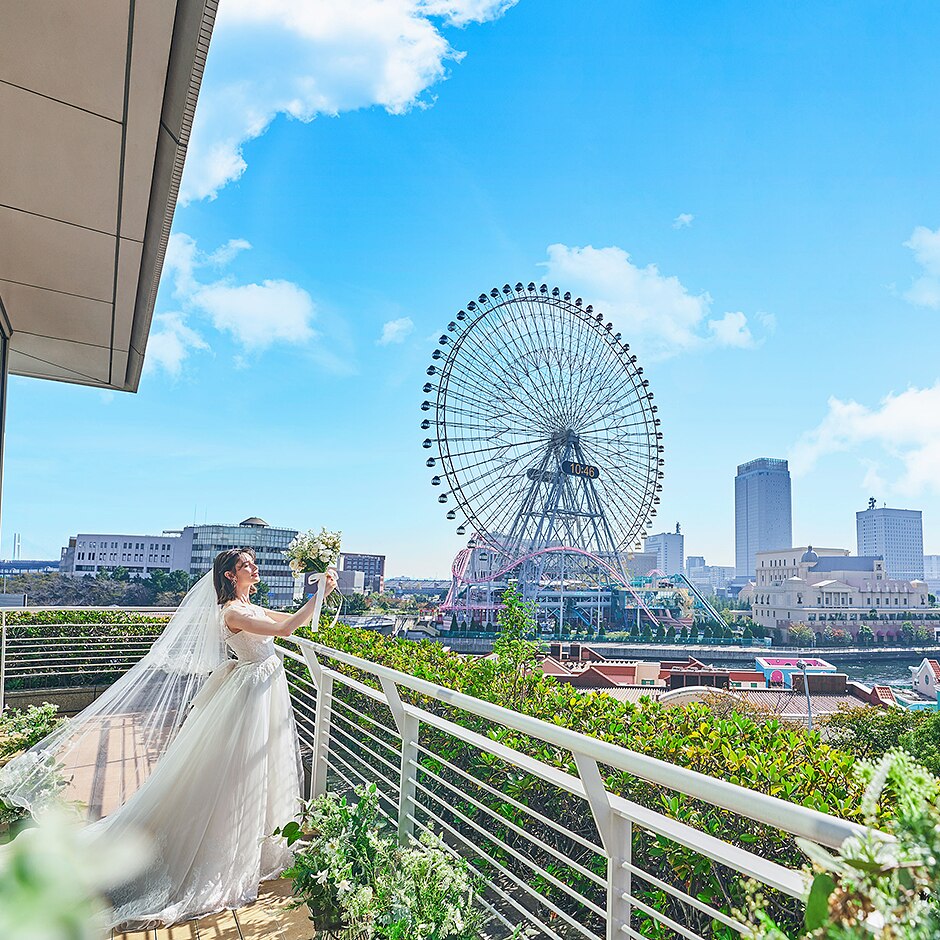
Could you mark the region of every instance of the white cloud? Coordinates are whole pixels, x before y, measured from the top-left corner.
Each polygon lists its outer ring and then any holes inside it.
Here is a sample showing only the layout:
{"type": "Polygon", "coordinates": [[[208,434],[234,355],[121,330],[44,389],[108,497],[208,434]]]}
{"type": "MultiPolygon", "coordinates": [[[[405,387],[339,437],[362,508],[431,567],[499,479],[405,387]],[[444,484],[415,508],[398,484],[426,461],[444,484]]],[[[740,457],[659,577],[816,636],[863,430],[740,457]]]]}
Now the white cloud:
{"type": "Polygon", "coordinates": [[[447,76],[447,63],[458,62],[465,56],[452,46],[441,30],[494,20],[518,0],[248,0],[226,0],[219,8],[206,77],[200,95],[181,191],[181,202],[214,197],[224,185],[239,178],[247,168],[243,145],[262,135],[280,113],[307,123],[319,115],[334,116],[346,111],[379,106],[396,115],[430,104],[424,93],[447,76]]]}
{"type": "Polygon", "coordinates": [[[681,213],[672,221],[672,227],[675,229],[681,229],[690,227],[695,217],[692,213],[681,213]]]}
{"type": "MultiPolygon", "coordinates": [[[[229,334],[242,348],[245,353],[262,352],[277,342],[303,347],[316,337],[312,324],[316,317],[316,305],[308,292],[293,282],[268,278],[259,283],[240,283],[231,276],[204,275],[227,264],[240,252],[250,249],[250,243],[235,238],[213,252],[203,252],[190,236],[184,233],[174,233],[169,240],[164,267],[165,280],[172,283],[173,295],[180,305],[179,311],[155,316],[155,329],[148,342],[147,359],[176,377],[192,351],[210,349],[207,340],[189,324],[189,320],[204,321],[220,332],[229,334]]],[[[247,360],[244,354],[235,358],[242,367],[247,360]]]]}
{"type": "Polygon", "coordinates": [[[807,473],[826,455],[839,452],[860,452],[860,460],[866,468],[864,484],[880,483],[899,495],[914,495],[932,490],[940,493],[940,379],[930,388],[910,388],[899,394],[888,395],[874,409],[852,400],[846,402],[832,396],[828,402],[828,412],[818,426],[804,435],[793,448],[789,456],[794,473],[800,475],[807,473]],[[884,460],[897,469],[890,480],[883,464],[884,460]],[[882,461],[873,458],[873,449],[882,461]]]}
{"type": "Polygon", "coordinates": [[[278,342],[304,344],[315,336],[311,324],[315,314],[315,306],[309,293],[292,282],[281,280],[266,280],[259,284],[240,284],[217,282],[198,290],[192,297],[193,305],[208,315],[216,329],[231,334],[245,349],[261,351],[278,342]]]}
{"type": "Polygon", "coordinates": [[[764,311],[757,311],[755,317],[757,320],[768,334],[776,332],[777,320],[775,314],[764,311]]]}
{"type": "Polygon", "coordinates": [[[940,228],[934,231],[922,226],[917,226],[904,246],[912,250],[915,260],[922,268],[922,275],[915,279],[910,288],[905,294],[905,299],[916,305],[940,309],[940,228]]]}
{"type": "Polygon", "coordinates": [[[708,327],[718,343],[724,346],[733,346],[741,348],[748,348],[754,345],[754,340],[747,323],[747,316],[742,312],[728,312],[720,319],[708,320],[708,327]]]}
{"type": "Polygon", "coordinates": [[[711,318],[712,299],[708,293],[693,294],[674,276],[665,276],[654,263],[641,268],[632,262],[628,253],[617,247],[570,247],[556,243],[548,247],[548,261],[543,263],[550,279],[564,289],[581,295],[612,320],[630,344],[652,358],[663,359],[688,350],[710,346],[746,347],[756,345],[745,315],[739,312],[726,313],[721,317],[711,318]]]}
{"type": "Polygon", "coordinates": [[[193,350],[206,350],[210,347],[199,334],[186,325],[182,314],[175,312],[154,315],[154,328],[151,332],[148,340],[144,368],[145,373],[152,373],[161,369],[173,377],[179,377],[184,362],[193,350]]]}
{"type": "Polygon", "coordinates": [[[410,317],[403,317],[393,320],[387,321],[383,326],[382,335],[378,341],[378,345],[400,344],[414,331],[414,324],[410,317]]]}

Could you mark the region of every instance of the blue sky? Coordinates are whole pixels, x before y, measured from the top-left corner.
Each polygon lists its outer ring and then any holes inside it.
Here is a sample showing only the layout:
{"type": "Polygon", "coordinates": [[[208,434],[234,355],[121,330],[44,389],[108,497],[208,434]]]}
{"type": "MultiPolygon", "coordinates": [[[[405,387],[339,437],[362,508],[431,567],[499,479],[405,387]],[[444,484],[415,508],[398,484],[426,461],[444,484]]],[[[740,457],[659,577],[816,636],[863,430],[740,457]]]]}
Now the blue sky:
{"type": "Polygon", "coordinates": [[[2,555],[20,532],[25,557],[53,557],[75,531],[155,532],[202,520],[231,522],[259,514],[273,524],[343,529],[347,549],[386,553],[389,574],[444,575],[461,544],[429,487],[418,411],[425,368],[441,328],[469,298],[506,281],[544,280],[581,295],[614,320],[643,362],[663,419],[666,471],[658,531],[681,521],[688,551],[716,564],[733,564],[733,478],[736,464],[760,455],[791,458],[795,542],[855,547],[854,514],[871,495],[889,505],[924,509],[926,552],[940,552],[940,65],[940,7],[930,3],[743,4],[454,0],[224,0],[212,46],[140,392],[128,396],[14,377],[9,395],[2,555]]]}

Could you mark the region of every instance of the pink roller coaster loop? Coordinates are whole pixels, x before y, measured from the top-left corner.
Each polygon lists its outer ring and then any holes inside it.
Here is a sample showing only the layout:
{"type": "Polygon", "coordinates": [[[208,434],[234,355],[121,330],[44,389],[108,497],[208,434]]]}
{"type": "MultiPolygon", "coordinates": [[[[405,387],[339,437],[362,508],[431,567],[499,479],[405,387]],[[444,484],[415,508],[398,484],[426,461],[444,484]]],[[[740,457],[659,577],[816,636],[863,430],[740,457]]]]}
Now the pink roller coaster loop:
{"type": "MultiPolygon", "coordinates": [[[[557,546],[545,548],[528,554],[514,560],[493,574],[475,579],[473,583],[483,583],[497,580],[520,565],[539,556],[555,553],[564,553],[578,555],[589,559],[609,574],[611,578],[628,592],[656,626],[660,625],[658,620],[627,580],[604,560],[593,554],[581,549],[557,546]]],[[[458,552],[452,567],[454,582],[441,609],[442,613],[466,608],[456,603],[455,588],[458,582],[469,584],[465,577],[467,567],[473,550],[466,548],[458,552]]],[[[473,609],[483,609],[489,605],[468,605],[473,609]]]]}

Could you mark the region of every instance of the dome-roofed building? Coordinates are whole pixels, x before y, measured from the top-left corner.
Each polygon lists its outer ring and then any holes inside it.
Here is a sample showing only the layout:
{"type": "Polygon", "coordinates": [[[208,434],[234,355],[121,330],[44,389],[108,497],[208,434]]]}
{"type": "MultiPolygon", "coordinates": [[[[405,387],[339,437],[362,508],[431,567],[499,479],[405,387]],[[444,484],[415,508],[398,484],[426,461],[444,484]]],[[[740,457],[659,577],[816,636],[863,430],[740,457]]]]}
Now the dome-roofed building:
{"type": "Polygon", "coordinates": [[[896,639],[905,618],[927,620],[928,590],[925,582],[892,578],[880,556],[852,556],[847,549],[814,548],[809,545],[757,553],[756,577],[753,591],[749,593],[753,619],[764,627],[786,629],[793,623],[804,623],[821,637],[829,627],[843,629],[854,636],[862,623],[867,623],[877,639],[896,639]]]}
{"type": "Polygon", "coordinates": [[[245,518],[239,525],[221,524],[189,525],[180,532],[180,557],[183,562],[176,567],[188,568],[191,575],[197,576],[209,571],[217,552],[234,548],[251,548],[255,551],[261,579],[269,587],[269,607],[284,607],[293,604],[295,581],[284,552],[291,541],[299,533],[294,529],[273,527],[258,516],[245,518]]]}

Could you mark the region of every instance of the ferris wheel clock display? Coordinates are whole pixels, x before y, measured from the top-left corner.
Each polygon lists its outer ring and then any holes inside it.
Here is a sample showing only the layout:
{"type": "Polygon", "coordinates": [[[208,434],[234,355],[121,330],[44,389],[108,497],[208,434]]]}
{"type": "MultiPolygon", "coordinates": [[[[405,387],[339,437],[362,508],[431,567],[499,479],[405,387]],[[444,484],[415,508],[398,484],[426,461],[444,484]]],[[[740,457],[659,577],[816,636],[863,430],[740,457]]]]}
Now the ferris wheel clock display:
{"type": "Polygon", "coordinates": [[[543,552],[573,549],[598,560],[622,577],[626,555],[637,548],[658,506],[663,470],[660,419],[641,366],[604,316],[558,289],[519,283],[482,294],[459,311],[441,336],[428,369],[421,409],[427,413],[420,426],[429,434],[423,441],[431,482],[449,520],[458,522],[457,531],[498,552],[505,565],[543,552]]]}

